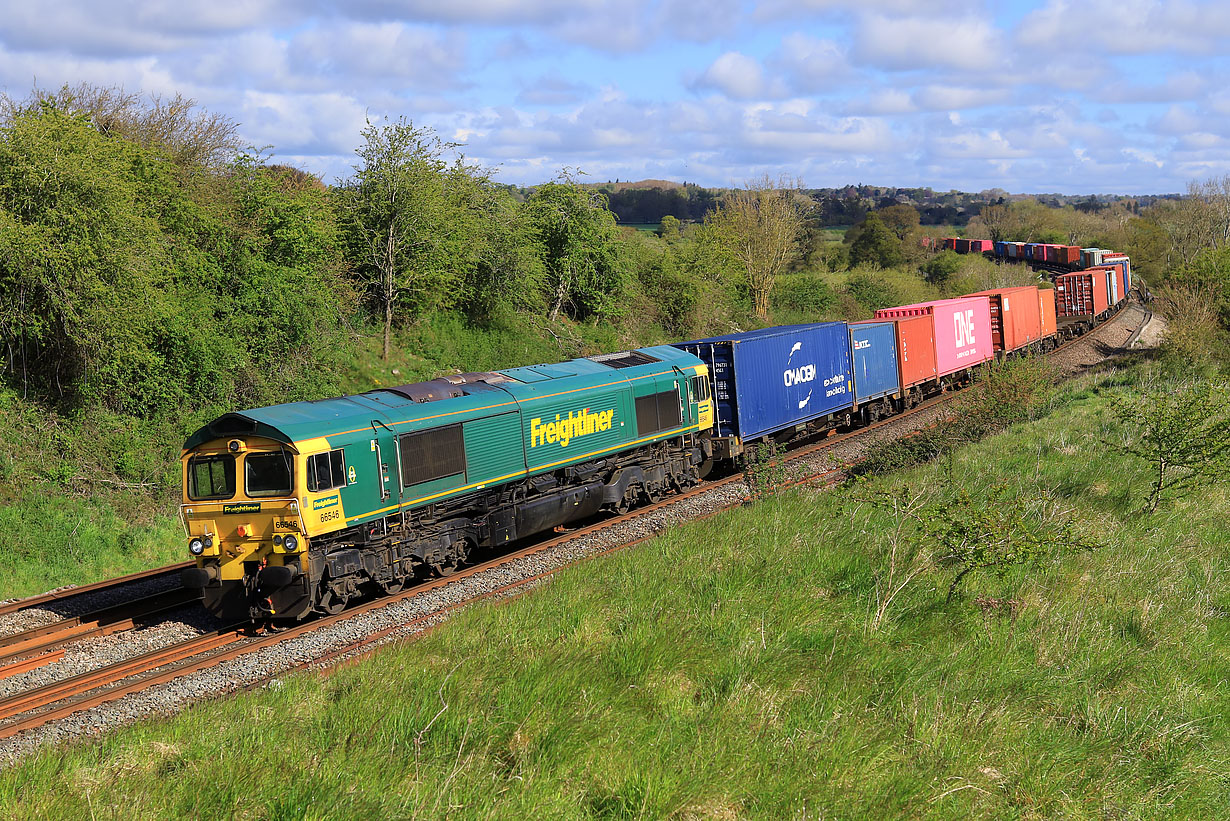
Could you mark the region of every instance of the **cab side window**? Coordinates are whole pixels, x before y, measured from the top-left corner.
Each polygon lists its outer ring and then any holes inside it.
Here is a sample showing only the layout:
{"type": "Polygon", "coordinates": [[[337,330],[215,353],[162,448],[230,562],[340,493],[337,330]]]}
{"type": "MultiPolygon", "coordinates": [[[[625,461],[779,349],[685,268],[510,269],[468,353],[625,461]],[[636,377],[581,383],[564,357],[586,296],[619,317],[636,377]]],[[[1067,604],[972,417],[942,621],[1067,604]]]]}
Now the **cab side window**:
{"type": "Polygon", "coordinates": [[[692,389],[695,401],[700,402],[707,401],[710,397],[709,385],[706,379],[702,376],[695,376],[691,378],[692,385],[692,389]]]}
{"type": "Polygon", "coordinates": [[[345,486],[347,482],[344,455],[342,448],[325,453],[309,456],[307,460],[307,489],[313,492],[322,491],[345,486]]]}

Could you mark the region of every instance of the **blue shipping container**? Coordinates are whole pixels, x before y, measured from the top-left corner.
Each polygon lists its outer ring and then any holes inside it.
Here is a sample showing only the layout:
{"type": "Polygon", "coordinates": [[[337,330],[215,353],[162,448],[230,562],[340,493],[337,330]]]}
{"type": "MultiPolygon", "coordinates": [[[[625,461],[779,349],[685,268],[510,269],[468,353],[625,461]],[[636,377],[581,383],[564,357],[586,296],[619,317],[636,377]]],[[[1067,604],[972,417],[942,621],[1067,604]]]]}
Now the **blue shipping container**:
{"type": "Polygon", "coordinates": [[[852,407],[853,402],[847,325],[843,321],[777,327],[674,344],[679,348],[694,354],[709,365],[713,381],[715,405],[715,436],[737,438],[744,441],[775,432],[852,407]]]}
{"type": "Polygon", "coordinates": [[[851,362],[855,401],[860,404],[891,394],[895,394],[900,390],[894,325],[890,322],[850,325],[851,362]]]}

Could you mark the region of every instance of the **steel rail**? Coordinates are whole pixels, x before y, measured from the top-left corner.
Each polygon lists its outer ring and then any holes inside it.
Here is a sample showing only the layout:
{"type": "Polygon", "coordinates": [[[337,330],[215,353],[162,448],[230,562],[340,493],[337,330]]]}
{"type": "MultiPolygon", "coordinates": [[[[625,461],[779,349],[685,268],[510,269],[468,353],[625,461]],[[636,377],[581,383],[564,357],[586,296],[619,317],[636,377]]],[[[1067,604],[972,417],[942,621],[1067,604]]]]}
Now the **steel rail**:
{"type": "Polygon", "coordinates": [[[77,596],[159,576],[173,574],[195,563],[191,561],[183,562],[133,573],[122,576],[85,585],[60,589],[34,596],[11,601],[0,605],[0,616],[52,602],[65,601],[77,596]]]}

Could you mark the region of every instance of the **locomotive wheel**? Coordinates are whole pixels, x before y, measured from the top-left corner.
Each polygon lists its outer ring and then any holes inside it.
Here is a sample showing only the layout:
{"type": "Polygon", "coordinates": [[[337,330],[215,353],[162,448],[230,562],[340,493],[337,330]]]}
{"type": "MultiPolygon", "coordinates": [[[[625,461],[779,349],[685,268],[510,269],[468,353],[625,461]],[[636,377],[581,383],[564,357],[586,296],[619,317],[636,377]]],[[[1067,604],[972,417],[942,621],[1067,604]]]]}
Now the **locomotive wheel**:
{"type": "Polygon", "coordinates": [[[453,543],[456,551],[452,557],[438,565],[432,567],[440,577],[444,577],[452,575],[465,566],[472,550],[472,543],[466,538],[453,543]]]}
{"type": "Polygon", "coordinates": [[[348,597],[339,596],[331,588],[326,588],[322,593],[320,602],[316,607],[327,615],[336,615],[342,612],[346,607],[349,601],[348,597]]]}
{"type": "Polygon", "coordinates": [[[654,490],[648,491],[645,494],[649,504],[654,504],[658,502],[663,498],[664,494],[661,488],[655,488],[654,490]]]}
{"type": "Polygon", "coordinates": [[[401,592],[406,586],[406,579],[398,577],[380,584],[380,588],[385,594],[390,595],[401,592]]]}
{"type": "Polygon", "coordinates": [[[715,460],[711,457],[700,464],[698,471],[698,478],[702,480],[708,476],[714,467],[715,460]]]}
{"type": "Polygon", "coordinates": [[[637,499],[640,494],[640,484],[632,484],[626,490],[623,496],[619,502],[615,504],[614,510],[619,515],[623,515],[629,512],[636,504],[637,499]]]}

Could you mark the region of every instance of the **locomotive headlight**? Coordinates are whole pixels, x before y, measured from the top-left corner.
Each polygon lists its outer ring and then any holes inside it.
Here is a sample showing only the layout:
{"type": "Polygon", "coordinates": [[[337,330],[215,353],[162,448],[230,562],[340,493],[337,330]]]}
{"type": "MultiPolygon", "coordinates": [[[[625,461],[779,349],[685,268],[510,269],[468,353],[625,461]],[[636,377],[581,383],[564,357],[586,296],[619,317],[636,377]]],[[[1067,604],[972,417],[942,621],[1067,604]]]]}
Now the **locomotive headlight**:
{"type": "Polygon", "coordinates": [[[288,552],[296,550],[298,545],[298,539],[293,535],[286,535],[283,542],[284,548],[288,552]]]}
{"type": "Polygon", "coordinates": [[[206,534],[203,539],[204,544],[205,548],[213,548],[213,538],[210,534],[206,534]]]}
{"type": "Polygon", "coordinates": [[[200,556],[203,552],[205,548],[205,545],[202,539],[198,538],[193,538],[189,544],[189,552],[196,556],[200,556]]]}
{"type": "Polygon", "coordinates": [[[275,546],[283,546],[283,537],[279,534],[274,535],[272,540],[275,546]]]}

